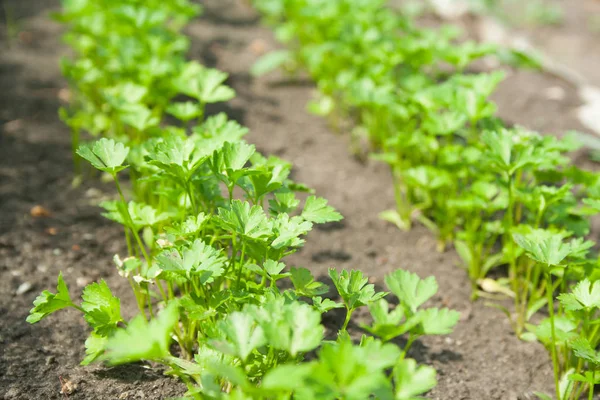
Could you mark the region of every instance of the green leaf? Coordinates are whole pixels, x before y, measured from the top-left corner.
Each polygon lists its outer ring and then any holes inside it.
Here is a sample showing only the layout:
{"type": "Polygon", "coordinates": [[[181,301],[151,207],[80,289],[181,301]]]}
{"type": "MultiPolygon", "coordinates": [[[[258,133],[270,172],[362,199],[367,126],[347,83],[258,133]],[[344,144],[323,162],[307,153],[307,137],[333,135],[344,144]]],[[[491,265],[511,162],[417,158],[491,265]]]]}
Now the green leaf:
{"type": "Polygon", "coordinates": [[[202,103],[213,103],[230,100],[235,96],[234,90],[223,84],[227,78],[228,74],[215,69],[207,68],[194,61],[187,63],[180,76],[174,80],[174,85],[178,90],[187,95],[193,97],[202,103]]]}
{"type": "Polygon", "coordinates": [[[294,357],[301,353],[313,350],[318,347],[323,339],[324,329],[320,322],[321,318],[320,313],[310,306],[306,304],[295,301],[287,304],[282,296],[277,298],[270,300],[261,306],[250,306],[247,311],[251,313],[261,326],[266,338],[266,342],[275,349],[285,351],[294,357]]]}
{"type": "Polygon", "coordinates": [[[54,312],[67,307],[74,306],[71,300],[68,288],[62,277],[62,273],[58,275],[57,292],[58,293],[54,294],[46,290],[41,293],[33,302],[34,307],[30,311],[30,313],[26,320],[31,324],[39,322],[42,319],[54,312]]]}
{"type": "Polygon", "coordinates": [[[597,282],[591,283],[588,278],[585,278],[577,284],[570,294],[563,294],[559,295],[558,298],[567,311],[576,311],[585,308],[589,309],[594,307],[596,308],[600,308],[600,286],[597,282]]]}
{"type": "Polygon", "coordinates": [[[204,145],[207,141],[213,146],[211,152],[220,147],[226,142],[240,142],[243,136],[248,133],[248,129],[235,121],[229,119],[225,113],[219,113],[219,114],[208,117],[203,124],[194,128],[195,134],[200,135],[203,139],[204,145]]]}
{"type": "Polygon", "coordinates": [[[165,227],[165,231],[171,234],[182,238],[186,238],[190,236],[194,236],[199,234],[202,229],[209,220],[209,217],[202,212],[195,216],[189,216],[186,220],[181,223],[171,227],[165,227]]]}
{"type": "Polygon", "coordinates": [[[395,400],[414,400],[416,396],[421,395],[427,392],[437,385],[436,372],[434,368],[427,366],[417,366],[416,360],[410,359],[405,359],[394,368],[395,396],[395,400]]]}
{"type": "Polygon", "coordinates": [[[92,146],[88,145],[83,145],[78,148],[77,154],[91,163],[95,168],[113,175],[114,175],[128,166],[122,166],[129,152],[129,148],[118,142],[116,142],[112,139],[102,138],[94,143],[92,146]]]}
{"type": "Polygon", "coordinates": [[[402,357],[402,351],[396,344],[390,343],[384,343],[381,341],[371,337],[362,336],[361,340],[359,350],[361,360],[367,363],[369,370],[378,370],[390,368],[397,364],[402,357]]]}
{"type": "Polygon", "coordinates": [[[223,340],[213,340],[210,342],[213,347],[227,354],[233,355],[245,361],[253,350],[267,343],[262,327],[258,325],[252,315],[246,312],[232,312],[225,320],[219,321],[218,326],[223,336],[223,340]]]}
{"type": "Polygon", "coordinates": [[[460,317],[460,313],[456,311],[445,308],[441,309],[432,308],[417,312],[419,317],[422,333],[426,335],[442,335],[451,333],[455,325],[457,324],[460,317]]]}
{"type": "Polygon", "coordinates": [[[387,275],[384,279],[387,287],[393,294],[397,296],[400,301],[402,306],[407,308],[413,315],[419,307],[437,293],[438,287],[435,277],[431,276],[425,279],[420,279],[418,275],[404,270],[399,269],[387,275]]]}
{"type": "Polygon", "coordinates": [[[327,293],[329,289],[326,285],[320,282],[315,281],[315,279],[309,270],[305,268],[300,268],[292,267],[290,271],[292,275],[290,278],[294,286],[296,293],[300,296],[304,296],[311,297],[322,294],[327,293]]]}
{"type": "Polygon", "coordinates": [[[216,249],[211,246],[206,244],[200,239],[196,239],[188,248],[184,248],[181,253],[176,250],[167,250],[159,254],[156,259],[162,270],[183,274],[189,278],[193,276],[198,278],[203,285],[214,281],[214,278],[221,276],[224,271],[226,258],[221,251],[216,249]]]}
{"type": "Polygon", "coordinates": [[[268,259],[270,260],[266,260],[263,266],[267,273],[272,276],[274,275],[278,275],[282,272],[285,267],[285,264],[283,263],[272,260],[268,259]]]}
{"type": "MultiPolygon", "coordinates": [[[[333,399],[362,400],[371,398],[372,394],[385,392],[387,395],[391,389],[391,384],[386,378],[381,364],[367,358],[368,349],[353,345],[350,339],[340,338],[337,343],[326,343],[319,352],[319,359],[311,375],[308,379],[306,390],[313,394],[312,397],[304,396],[298,398],[305,398],[318,399],[322,398],[333,399]],[[324,397],[317,394],[330,394],[324,397]]],[[[384,396],[375,396],[378,398],[389,399],[390,395],[384,396]]]]}
{"type": "MultiPolygon", "coordinates": [[[[586,382],[591,384],[592,383],[596,384],[600,383],[600,375],[596,374],[598,373],[594,371],[585,371],[584,375],[573,373],[567,374],[567,379],[570,381],[586,382]]],[[[553,400],[549,397],[548,398],[549,400],[553,400]]]]}
{"type": "Polygon", "coordinates": [[[100,357],[104,352],[106,344],[108,341],[108,337],[100,335],[94,332],[92,332],[85,342],[86,353],[86,357],[82,360],[81,365],[88,365],[100,357]]]}
{"type": "Polygon", "coordinates": [[[248,238],[257,239],[265,238],[271,234],[271,230],[266,216],[263,209],[259,205],[252,206],[247,202],[243,202],[236,199],[231,202],[229,209],[219,208],[216,220],[224,229],[233,231],[248,238]]]}
{"type": "MultiPolygon", "coordinates": [[[[575,330],[576,328],[576,324],[568,318],[563,316],[555,316],[554,321],[555,335],[555,341],[557,346],[561,346],[573,339],[576,335],[575,330]]],[[[549,345],[552,341],[551,326],[550,319],[546,318],[537,325],[533,330],[538,340],[544,344],[549,345]]]]}
{"type": "Polygon", "coordinates": [[[550,395],[540,392],[533,392],[533,394],[539,398],[541,400],[553,400],[553,399],[550,395]]]}
{"type": "Polygon", "coordinates": [[[245,166],[255,152],[255,147],[242,142],[231,143],[226,141],[221,148],[214,151],[213,155],[210,161],[210,165],[212,170],[220,180],[224,182],[228,187],[231,191],[233,186],[243,177],[254,173],[249,168],[245,168],[245,166]]]}
{"type": "Polygon", "coordinates": [[[511,159],[513,144],[512,136],[509,130],[503,130],[499,131],[487,131],[483,132],[482,137],[483,142],[489,147],[490,151],[489,156],[500,166],[505,169],[509,168],[511,164],[511,159]]]}
{"type": "Polygon", "coordinates": [[[340,303],[335,302],[329,299],[324,299],[319,296],[317,296],[312,298],[313,302],[313,307],[322,314],[327,312],[335,308],[344,308],[344,305],[340,303]]]}
{"type": "Polygon", "coordinates": [[[312,372],[314,366],[313,363],[305,363],[301,364],[285,364],[279,365],[267,372],[264,377],[261,384],[261,388],[269,390],[286,391],[295,391],[301,384],[312,372]]]}
{"type": "Polygon", "coordinates": [[[272,71],[278,68],[285,63],[293,60],[292,55],[289,51],[285,50],[276,50],[268,53],[264,55],[255,62],[251,68],[250,72],[254,76],[260,76],[272,71]]]}
{"type": "MultiPolygon", "coordinates": [[[[218,376],[224,378],[232,384],[238,386],[243,389],[252,390],[250,389],[252,386],[248,380],[244,370],[240,367],[236,365],[221,363],[223,362],[217,362],[208,366],[209,369],[218,376]]],[[[243,396],[232,396],[231,400],[237,400],[241,399],[245,400],[250,398],[243,396]]]]}
{"type": "Polygon", "coordinates": [[[153,127],[159,126],[160,118],[153,114],[153,110],[142,104],[130,104],[120,110],[120,118],[122,122],[133,127],[137,130],[141,132],[153,127]]]}
{"type": "Polygon", "coordinates": [[[110,289],[104,280],[101,280],[100,283],[93,283],[86,286],[83,292],[82,297],[83,301],[81,306],[85,313],[84,317],[97,334],[107,336],[116,328],[118,323],[123,321],[120,310],[120,299],[112,295],[110,289]]]}
{"type": "Polygon", "coordinates": [[[555,233],[542,229],[532,229],[526,233],[513,233],[513,239],[520,247],[524,249],[529,257],[538,262],[546,265],[555,266],[559,265],[570,253],[570,245],[563,242],[563,235],[559,233],[555,233]]]}
{"type": "Polygon", "coordinates": [[[171,135],[161,139],[147,155],[148,162],[152,165],[158,167],[161,173],[173,178],[176,182],[185,187],[197,169],[201,166],[212,152],[202,148],[191,138],[184,139],[178,136],[171,135]]]}
{"type": "Polygon", "coordinates": [[[170,215],[166,213],[161,213],[153,207],[147,204],[130,201],[127,204],[127,209],[125,209],[122,201],[117,200],[113,201],[104,201],[100,203],[100,206],[105,209],[106,212],[102,213],[102,216],[134,230],[138,231],[144,227],[153,227],[160,223],[169,219],[170,215]]]}
{"type": "Polygon", "coordinates": [[[174,116],[178,119],[184,122],[187,122],[197,117],[202,115],[203,109],[199,104],[195,102],[188,101],[186,102],[178,102],[172,103],[167,107],[166,112],[174,116]]]}
{"type": "Polygon", "coordinates": [[[343,218],[341,214],[336,211],[333,207],[327,205],[327,201],[326,199],[314,196],[309,196],[306,200],[304,208],[301,215],[305,220],[316,223],[323,223],[339,221],[343,218]]]}
{"type": "Polygon", "coordinates": [[[343,270],[340,274],[334,269],[332,267],[329,271],[329,275],[348,309],[353,309],[367,305],[384,297],[388,293],[382,292],[375,293],[374,284],[368,284],[368,278],[364,277],[362,272],[358,270],[351,270],[350,272],[343,270]]]}
{"type": "Polygon", "coordinates": [[[255,153],[252,161],[253,163],[252,174],[250,174],[248,178],[252,184],[252,198],[259,199],[263,198],[266,194],[271,193],[281,188],[285,181],[288,177],[291,170],[291,164],[283,161],[275,157],[271,157],[263,162],[259,163],[254,161],[257,157],[259,153],[255,153]]]}
{"type": "Polygon", "coordinates": [[[149,322],[141,315],[136,316],[128,325],[126,329],[118,329],[106,344],[106,352],[100,357],[113,365],[128,363],[143,360],[161,361],[171,356],[169,349],[171,341],[171,333],[178,321],[179,317],[178,306],[177,302],[171,302],[157,317],[149,322]]]}
{"type": "Polygon", "coordinates": [[[243,142],[234,142],[236,143],[225,142],[223,146],[222,152],[223,158],[223,163],[224,167],[228,170],[235,171],[241,170],[250,159],[255,152],[255,146],[247,144],[243,142]]]}
{"type": "Polygon", "coordinates": [[[368,305],[373,321],[372,325],[361,324],[361,328],[372,334],[380,338],[385,342],[403,334],[410,330],[419,322],[418,318],[412,319],[405,324],[401,324],[405,316],[404,309],[401,307],[397,307],[390,312],[389,309],[389,303],[384,299],[379,300],[368,305]]]}
{"type": "Polygon", "coordinates": [[[582,337],[579,337],[569,343],[570,346],[577,357],[595,365],[597,367],[600,363],[600,357],[598,353],[593,349],[590,343],[587,339],[582,337]]]}
{"type": "Polygon", "coordinates": [[[275,249],[292,246],[293,247],[297,247],[303,244],[303,240],[298,237],[307,234],[312,228],[312,223],[303,220],[303,218],[296,216],[290,218],[288,214],[282,213],[284,214],[279,214],[272,224],[272,230],[276,237],[274,241],[270,245],[275,249]]]}
{"type": "Polygon", "coordinates": [[[277,215],[283,213],[291,213],[296,209],[300,202],[295,196],[294,192],[283,192],[279,193],[275,193],[275,199],[269,199],[269,212],[273,215],[277,215]]]}

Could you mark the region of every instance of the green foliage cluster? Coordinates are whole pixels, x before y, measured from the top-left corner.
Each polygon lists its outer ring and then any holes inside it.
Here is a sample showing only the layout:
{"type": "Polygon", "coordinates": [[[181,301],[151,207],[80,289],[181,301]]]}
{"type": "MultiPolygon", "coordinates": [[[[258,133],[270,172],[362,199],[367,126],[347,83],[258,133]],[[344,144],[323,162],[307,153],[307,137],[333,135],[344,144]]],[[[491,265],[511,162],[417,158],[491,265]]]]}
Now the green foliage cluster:
{"type": "MultiPolygon", "coordinates": [[[[288,47],[265,56],[254,65],[254,73],[258,75],[283,66],[290,73],[306,70],[317,84],[318,96],[309,106],[310,110],[329,119],[333,127],[349,129],[356,143],[368,142],[373,152],[372,157],[389,165],[393,177],[397,208],[382,212],[381,217],[407,230],[416,220],[436,233],[440,251],[453,244],[471,281],[473,298],[508,296],[514,299],[514,311],[503,308],[520,337],[544,342],[553,356],[558,399],[576,398],[586,387],[592,394],[595,364],[575,349],[572,341],[557,342],[556,328],[557,316],[571,315],[561,302],[555,311],[554,292],[566,293],[571,284],[587,278],[591,283],[598,279],[598,257],[589,253],[594,244],[584,239],[590,230],[589,217],[600,210],[600,175],[576,168],[567,155],[579,146],[569,134],[562,139],[536,133],[521,127],[507,127],[495,116],[496,106],[489,98],[503,77],[503,72],[478,73],[468,69],[473,62],[486,56],[523,66],[536,66],[536,61],[530,55],[470,41],[459,42],[457,30],[447,26],[437,29],[419,27],[412,18],[389,9],[383,0],[254,0],[254,4],[268,24],[274,26],[276,37],[288,47]],[[531,324],[532,316],[546,306],[551,318],[536,328],[531,324]],[[508,269],[508,276],[496,279],[489,277],[490,270],[508,269]],[[552,335],[543,336],[545,326],[551,326],[552,335]],[[559,385],[560,379],[579,383],[559,385]]],[[[571,326],[585,336],[589,334],[584,318],[573,317],[571,326]]],[[[593,349],[598,343],[596,338],[588,338],[593,349]]]]}
{"type": "Polygon", "coordinates": [[[82,364],[99,361],[114,365],[145,360],[161,364],[188,385],[188,399],[415,399],[436,385],[435,370],[405,357],[411,345],[419,336],[450,334],[460,315],[454,310],[422,307],[439,289],[433,276],[424,280],[402,269],[389,274],[384,281],[396,300],[387,301],[388,292],[379,292],[360,271],[329,271],[338,296],[324,297],[330,289],[304,268],[286,267],[284,258],[300,249],[313,225],[341,220],[342,216],[308,188],[289,179],[292,165],[274,156],[266,157],[242,139],[247,129],[222,114],[206,116],[205,104],[229,100],[235,92],[224,83],[228,75],[183,58],[189,41],[179,33],[185,23],[200,10],[186,0],[168,1],[113,0],[100,3],[89,0],[64,0],[64,11],[58,18],[68,25],[67,39],[78,56],[64,63],[73,95],[71,105],[61,113],[73,129],[77,155],[113,179],[119,199],[102,203],[105,217],[123,226],[128,254],[113,257],[118,273],[130,283],[140,314],[127,322],[121,312],[121,303],[104,280],[85,286],[80,301],[74,298],[61,274],[55,292],[45,291],[36,298],[27,321],[34,324],[60,309],[71,308],[80,311],[92,331],[85,343],[86,356],[82,364]],[[366,306],[373,317],[360,324],[365,333],[356,344],[346,329],[355,310],[366,306]],[[322,323],[322,315],[336,308],[345,309],[344,325],[329,332],[322,323]],[[80,131],[102,137],[91,144],[78,145],[80,131]],[[130,196],[121,186],[125,172],[129,172],[130,196]],[[407,335],[407,342],[396,340],[407,335]]]}

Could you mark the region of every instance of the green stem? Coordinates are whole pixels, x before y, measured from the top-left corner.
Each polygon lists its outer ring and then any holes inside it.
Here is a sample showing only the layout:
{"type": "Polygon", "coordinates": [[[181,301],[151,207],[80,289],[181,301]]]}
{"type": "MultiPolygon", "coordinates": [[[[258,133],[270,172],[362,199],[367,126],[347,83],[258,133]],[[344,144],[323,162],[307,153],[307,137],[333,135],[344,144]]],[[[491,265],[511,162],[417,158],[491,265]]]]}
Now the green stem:
{"type": "Polygon", "coordinates": [[[409,336],[407,343],[404,349],[403,350],[401,357],[403,360],[411,347],[413,343],[417,338],[417,336],[410,333],[409,336]]]}
{"type": "Polygon", "coordinates": [[[116,174],[114,174],[113,177],[115,184],[121,200],[124,206],[125,211],[133,234],[136,241],[141,251],[148,266],[150,265],[150,258],[147,253],[144,245],[141,240],[138,233],[134,228],[133,220],[129,212],[127,203],[124,196],[122,191],[120,185],[118,178],[116,174]]]}
{"type": "Polygon", "coordinates": [[[147,298],[147,303],[150,316],[150,318],[154,318],[154,316],[152,304],[152,299],[149,293],[149,289],[148,291],[148,294],[144,296],[148,297],[147,298]]]}
{"type": "Polygon", "coordinates": [[[592,369],[592,381],[590,384],[588,400],[593,400],[594,391],[595,379],[595,369],[592,369]]]}
{"type": "Polygon", "coordinates": [[[239,270],[238,272],[236,284],[236,288],[239,290],[240,283],[243,270],[245,253],[245,241],[242,245],[241,255],[240,260],[239,270]]]}
{"type": "Polygon", "coordinates": [[[126,240],[127,247],[129,256],[134,256],[129,231],[130,230],[126,227],[124,227],[124,229],[126,240]]]}
{"type": "MultiPolygon", "coordinates": [[[[509,276],[514,294],[515,292],[514,301],[514,307],[516,312],[518,313],[521,300],[517,267],[514,242],[511,235],[511,231],[514,224],[514,218],[513,213],[514,203],[513,176],[507,173],[508,189],[508,206],[505,225],[505,237],[508,242],[510,265],[509,276]]],[[[520,336],[524,325],[524,316],[519,314],[517,317],[516,329],[517,336],[520,336]]]]}
{"type": "Polygon", "coordinates": [[[163,300],[165,303],[165,305],[168,301],[168,298],[164,289],[159,279],[156,278],[155,281],[156,284],[159,289],[159,291],[163,300]]]}
{"type": "Polygon", "coordinates": [[[198,213],[198,208],[195,200],[193,196],[193,193],[192,188],[189,182],[190,181],[187,181],[185,187],[186,191],[190,199],[190,202],[194,211],[195,215],[199,214],[198,213]]]}
{"type": "Polygon", "coordinates": [[[345,332],[347,331],[347,327],[350,321],[352,313],[353,313],[354,309],[347,309],[347,312],[344,323],[340,332],[345,332]]]}
{"type": "Polygon", "coordinates": [[[148,318],[146,314],[145,309],[143,302],[143,299],[140,299],[140,294],[136,287],[135,283],[131,277],[132,276],[128,276],[128,281],[134,293],[134,295],[136,299],[136,303],[140,312],[144,317],[147,321],[149,319],[148,318]]]}
{"type": "MultiPolygon", "coordinates": [[[[547,285],[546,292],[548,304],[548,309],[550,318],[551,332],[551,354],[553,366],[555,386],[556,392],[557,400],[561,400],[561,396],[559,384],[559,369],[556,348],[556,338],[554,318],[553,289],[552,280],[549,272],[545,272],[545,276],[547,285]]],[[[550,268],[549,264],[547,268],[550,268]]]]}

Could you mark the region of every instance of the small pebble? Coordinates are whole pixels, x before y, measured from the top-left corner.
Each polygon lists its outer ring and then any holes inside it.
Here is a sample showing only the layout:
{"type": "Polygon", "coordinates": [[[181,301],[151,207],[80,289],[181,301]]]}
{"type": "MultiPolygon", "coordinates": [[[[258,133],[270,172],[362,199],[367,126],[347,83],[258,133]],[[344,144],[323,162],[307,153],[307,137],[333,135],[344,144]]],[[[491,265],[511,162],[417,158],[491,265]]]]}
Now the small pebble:
{"type": "Polygon", "coordinates": [[[76,280],[76,282],[77,286],[81,287],[85,287],[89,282],[89,279],[84,277],[78,277],[76,280]]]}
{"type": "Polygon", "coordinates": [[[89,198],[96,198],[102,196],[102,192],[99,190],[95,188],[90,188],[85,192],[85,196],[89,198]]]}
{"type": "Polygon", "coordinates": [[[45,265],[41,264],[36,267],[36,268],[38,272],[42,273],[46,273],[48,271],[48,267],[45,265]]]}
{"type": "Polygon", "coordinates": [[[35,218],[38,218],[47,217],[51,216],[51,212],[47,209],[44,207],[40,205],[36,205],[30,209],[30,215],[35,218]]]}
{"type": "Polygon", "coordinates": [[[56,256],[60,256],[62,254],[62,250],[60,248],[56,248],[53,250],[53,254],[56,256]]]}
{"type": "Polygon", "coordinates": [[[14,133],[21,129],[23,126],[23,121],[19,119],[17,119],[7,122],[3,125],[3,130],[7,133],[14,133]]]}
{"type": "Polygon", "coordinates": [[[71,99],[71,93],[69,89],[67,88],[61,88],[58,92],[58,97],[62,102],[69,103],[71,99]]]}
{"type": "Polygon", "coordinates": [[[18,287],[16,291],[16,295],[22,295],[26,293],[31,290],[32,286],[33,285],[29,282],[24,282],[18,287]]]}
{"type": "Polygon", "coordinates": [[[87,233],[83,234],[83,240],[88,241],[90,241],[94,239],[94,235],[90,233],[87,233]]]}

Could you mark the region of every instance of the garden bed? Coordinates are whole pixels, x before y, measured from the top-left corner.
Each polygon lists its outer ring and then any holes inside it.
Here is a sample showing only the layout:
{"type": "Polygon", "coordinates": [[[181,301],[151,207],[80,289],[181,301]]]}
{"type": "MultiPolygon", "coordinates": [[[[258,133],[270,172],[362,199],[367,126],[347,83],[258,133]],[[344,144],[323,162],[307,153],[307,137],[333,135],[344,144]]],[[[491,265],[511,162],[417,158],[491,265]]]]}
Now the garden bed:
{"type": "MultiPolygon", "coordinates": [[[[47,16],[57,2],[29,2],[13,3],[18,16],[28,14],[18,23],[23,32],[8,43],[4,35],[0,59],[0,289],[3,299],[0,310],[4,317],[0,332],[0,393],[7,399],[59,399],[62,384],[70,399],[161,399],[184,393],[185,387],[157,370],[141,365],[112,368],[78,366],[84,355],[83,341],[89,329],[75,312],[62,313],[33,327],[24,321],[37,292],[53,286],[59,271],[71,271],[66,278],[75,292],[87,283],[104,277],[119,297],[129,297],[127,284],[119,278],[111,260],[114,253],[125,253],[120,227],[102,218],[93,203],[112,193],[112,186],[93,182],[71,189],[72,169],[68,132],[56,114],[65,85],[57,62],[66,49],[60,44],[60,30],[47,16]],[[30,211],[39,204],[49,215],[30,211]]],[[[205,13],[186,30],[192,39],[191,57],[230,73],[230,84],[239,95],[225,106],[229,115],[250,128],[248,140],[264,153],[277,155],[295,164],[293,178],[314,188],[345,216],[345,220],[318,228],[308,237],[305,249],[288,258],[288,265],[304,266],[324,276],[328,267],[361,269],[381,285],[384,274],[401,267],[425,276],[435,275],[441,287],[433,303],[461,311],[461,321],[450,336],[425,339],[414,346],[409,356],[437,368],[439,384],[427,397],[435,399],[534,399],[532,391],[552,391],[552,373],[548,355],[541,345],[522,342],[515,337],[506,317],[499,310],[486,306],[484,301],[469,302],[469,283],[453,251],[437,253],[435,238],[422,226],[405,233],[377,218],[379,212],[394,206],[391,180],[387,167],[370,161],[364,163],[351,156],[347,137],[330,133],[323,119],[305,112],[313,89],[309,80],[290,80],[276,73],[256,80],[247,73],[260,54],[276,47],[271,31],[260,25],[258,15],[244,2],[232,0],[204,1],[205,13]]],[[[575,89],[553,78],[526,71],[509,76],[495,96],[502,118],[537,129],[559,132],[569,129],[581,129],[572,111],[580,104],[575,89]],[[546,89],[560,85],[565,94],[561,101],[547,99],[546,89]]],[[[124,308],[124,316],[129,319],[136,310],[124,308]]]]}

